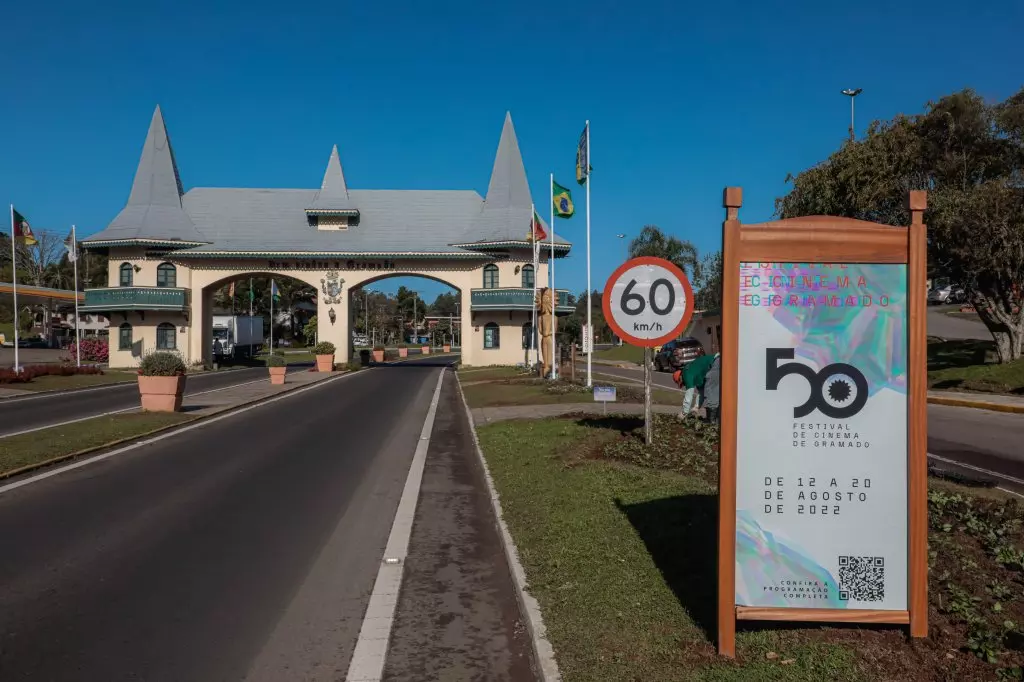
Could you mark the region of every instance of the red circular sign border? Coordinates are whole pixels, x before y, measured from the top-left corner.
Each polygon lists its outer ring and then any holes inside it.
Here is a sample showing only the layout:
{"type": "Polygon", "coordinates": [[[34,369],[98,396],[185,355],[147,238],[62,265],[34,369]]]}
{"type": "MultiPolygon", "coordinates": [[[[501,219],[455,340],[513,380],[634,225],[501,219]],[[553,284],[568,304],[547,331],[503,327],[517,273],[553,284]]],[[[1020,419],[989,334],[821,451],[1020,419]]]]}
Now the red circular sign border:
{"type": "Polygon", "coordinates": [[[628,260],[617,268],[607,280],[602,297],[602,307],[606,321],[616,335],[631,345],[642,347],[654,347],[675,339],[678,335],[682,333],[691,320],[694,310],[692,287],[684,271],[669,261],[661,258],[649,256],[642,256],[628,260]],[[655,339],[640,339],[625,332],[617,323],[612,315],[610,294],[614,283],[625,271],[641,265],[655,265],[666,269],[675,274],[683,286],[686,297],[686,309],[680,322],[670,333],[655,339]]]}

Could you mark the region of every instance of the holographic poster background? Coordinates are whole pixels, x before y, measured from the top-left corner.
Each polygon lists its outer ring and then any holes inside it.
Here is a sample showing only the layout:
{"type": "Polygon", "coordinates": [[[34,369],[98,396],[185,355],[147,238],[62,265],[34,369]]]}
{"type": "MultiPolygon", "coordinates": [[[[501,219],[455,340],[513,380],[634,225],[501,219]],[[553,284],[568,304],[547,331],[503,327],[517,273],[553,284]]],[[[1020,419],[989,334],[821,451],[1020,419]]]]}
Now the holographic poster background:
{"type": "Polygon", "coordinates": [[[907,322],[905,265],[742,263],[740,275],[738,382],[736,604],[809,608],[906,609],[907,322]],[[806,403],[816,389],[840,406],[852,402],[847,395],[853,382],[841,377],[831,380],[845,385],[837,392],[828,381],[814,387],[804,376],[789,373],[774,390],[767,390],[766,350],[791,348],[795,358],[780,363],[802,363],[818,373],[837,362],[853,366],[866,379],[867,401],[860,411],[847,419],[833,419],[816,410],[801,418],[794,418],[794,408],[806,403]],[[865,599],[855,598],[860,589],[840,582],[840,557],[868,557],[881,560],[884,587],[865,599]]]}

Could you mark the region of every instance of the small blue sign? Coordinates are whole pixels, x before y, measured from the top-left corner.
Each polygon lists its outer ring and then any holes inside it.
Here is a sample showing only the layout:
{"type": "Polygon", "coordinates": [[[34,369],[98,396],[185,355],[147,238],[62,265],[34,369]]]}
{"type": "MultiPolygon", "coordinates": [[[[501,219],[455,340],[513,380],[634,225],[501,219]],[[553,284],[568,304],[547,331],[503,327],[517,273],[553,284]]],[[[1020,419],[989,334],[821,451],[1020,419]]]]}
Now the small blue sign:
{"type": "Polygon", "coordinates": [[[616,388],[613,386],[594,386],[593,391],[594,401],[601,402],[616,402],[616,388]]]}

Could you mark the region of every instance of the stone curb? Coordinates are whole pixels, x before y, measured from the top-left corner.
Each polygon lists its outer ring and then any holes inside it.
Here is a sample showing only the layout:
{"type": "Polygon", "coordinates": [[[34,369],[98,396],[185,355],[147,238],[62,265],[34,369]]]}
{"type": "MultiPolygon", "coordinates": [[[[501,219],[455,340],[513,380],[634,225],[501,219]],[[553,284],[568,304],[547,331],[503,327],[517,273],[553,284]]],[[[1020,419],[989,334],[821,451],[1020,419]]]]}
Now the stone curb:
{"type": "Polygon", "coordinates": [[[488,466],[480,445],[472,412],[466,401],[457,372],[453,372],[466,415],[470,424],[476,453],[483,470],[497,525],[501,535],[506,558],[512,577],[521,610],[526,620],[527,629],[530,635],[532,647],[538,665],[541,678],[544,682],[561,682],[561,676],[552,646],[547,638],[545,625],[539,605],[534,597],[528,593],[526,575],[518,556],[518,551],[503,517],[501,504],[488,466]]]}
{"type": "Polygon", "coordinates": [[[927,399],[927,403],[956,407],[972,408],[1005,413],[1020,414],[1024,414],[1024,405],[1018,405],[975,400],[969,400],[958,398],[952,398],[941,396],[929,395],[927,399]]]}
{"type": "MultiPolygon", "coordinates": [[[[295,385],[290,389],[234,405],[218,412],[194,417],[181,422],[161,427],[139,434],[127,437],[64,455],[58,456],[44,461],[31,464],[12,470],[0,473],[0,481],[33,471],[108,449],[140,440],[156,434],[190,425],[203,420],[222,415],[248,407],[278,396],[285,395],[300,388],[313,385],[318,382],[311,384],[295,385]]],[[[335,377],[322,380],[322,382],[330,381],[353,374],[355,372],[344,372],[335,377]]]]}

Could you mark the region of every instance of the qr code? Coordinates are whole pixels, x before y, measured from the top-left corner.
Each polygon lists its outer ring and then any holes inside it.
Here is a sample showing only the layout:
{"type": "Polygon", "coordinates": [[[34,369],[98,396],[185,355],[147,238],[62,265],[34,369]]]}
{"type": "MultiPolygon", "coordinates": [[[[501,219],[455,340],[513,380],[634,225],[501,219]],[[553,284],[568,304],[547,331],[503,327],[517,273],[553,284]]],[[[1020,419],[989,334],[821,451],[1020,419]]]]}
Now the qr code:
{"type": "Polygon", "coordinates": [[[846,556],[838,556],[839,570],[839,599],[845,601],[851,600],[862,601],[880,601],[884,599],[884,579],[885,573],[884,558],[880,557],[846,556]]]}

